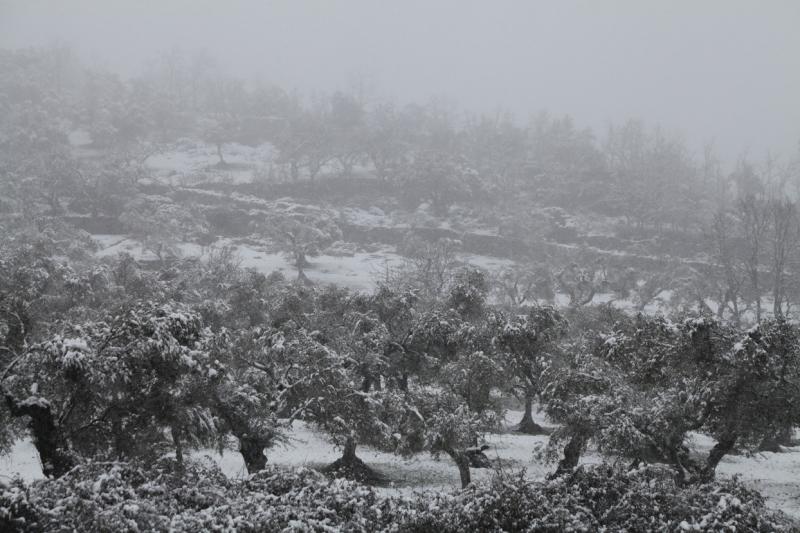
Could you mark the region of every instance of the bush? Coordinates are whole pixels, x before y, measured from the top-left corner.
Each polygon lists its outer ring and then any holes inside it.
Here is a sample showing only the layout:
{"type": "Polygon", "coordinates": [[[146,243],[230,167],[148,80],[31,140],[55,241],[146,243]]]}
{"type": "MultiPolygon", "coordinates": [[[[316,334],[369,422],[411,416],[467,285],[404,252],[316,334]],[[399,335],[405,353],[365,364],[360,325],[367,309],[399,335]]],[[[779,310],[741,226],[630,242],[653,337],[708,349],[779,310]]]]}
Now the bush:
{"type": "Polygon", "coordinates": [[[539,532],[582,531],[749,531],[753,532],[796,531],[794,526],[782,515],[767,510],[761,495],[734,480],[684,487],[677,486],[670,469],[650,467],[628,472],[605,465],[588,468],[580,468],[570,475],[543,482],[530,482],[521,475],[498,477],[489,485],[472,486],[460,493],[439,495],[415,502],[416,508],[407,510],[403,530],[411,532],[434,531],[442,533],[464,531],[535,531],[539,532]]]}
{"type": "Polygon", "coordinates": [[[27,489],[19,480],[10,485],[0,485],[0,531],[360,531],[407,532],[516,531],[675,531],[687,530],[740,531],[790,531],[793,526],[784,516],[767,510],[760,495],[734,480],[680,488],[667,469],[648,467],[628,473],[608,466],[580,469],[571,475],[544,482],[529,481],[521,474],[497,477],[489,484],[470,486],[467,490],[449,493],[425,493],[410,497],[381,497],[368,487],[349,481],[328,479],[309,469],[288,470],[271,467],[243,481],[227,480],[212,462],[189,461],[181,471],[172,460],[163,460],[148,468],[126,463],[95,463],[79,466],[61,479],[37,482],[27,489]]]}
{"type": "Polygon", "coordinates": [[[10,484],[0,480],[0,531],[12,533],[24,531],[37,521],[37,511],[33,508],[28,499],[28,491],[23,482],[16,477],[10,484]]]}

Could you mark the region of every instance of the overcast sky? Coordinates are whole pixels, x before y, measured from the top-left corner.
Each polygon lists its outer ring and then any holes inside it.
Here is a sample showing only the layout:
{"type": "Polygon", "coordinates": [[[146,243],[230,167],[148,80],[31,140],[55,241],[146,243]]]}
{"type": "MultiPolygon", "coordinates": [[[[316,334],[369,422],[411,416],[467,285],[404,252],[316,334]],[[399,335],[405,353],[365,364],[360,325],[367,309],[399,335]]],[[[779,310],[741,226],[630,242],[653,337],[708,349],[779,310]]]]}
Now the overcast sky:
{"type": "Polygon", "coordinates": [[[745,149],[754,157],[761,157],[768,148],[785,153],[796,151],[800,137],[800,0],[598,0],[592,1],[470,0],[216,0],[0,0],[0,46],[11,47],[67,42],[90,62],[132,73],[140,71],[147,59],[168,48],[207,49],[231,74],[247,78],[259,77],[282,86],[303,91],[341,89],[357,76],[371,81],[381,95],[403,102],[425,102],[430,96],[447,95],[460,107],[475,111],[508,109],[523,116],[543,109],[572,115],[578,123],[602,132],[608,123],[636,116],[683,133],[692,146],[712,139],[728,159],[745,149]]]}

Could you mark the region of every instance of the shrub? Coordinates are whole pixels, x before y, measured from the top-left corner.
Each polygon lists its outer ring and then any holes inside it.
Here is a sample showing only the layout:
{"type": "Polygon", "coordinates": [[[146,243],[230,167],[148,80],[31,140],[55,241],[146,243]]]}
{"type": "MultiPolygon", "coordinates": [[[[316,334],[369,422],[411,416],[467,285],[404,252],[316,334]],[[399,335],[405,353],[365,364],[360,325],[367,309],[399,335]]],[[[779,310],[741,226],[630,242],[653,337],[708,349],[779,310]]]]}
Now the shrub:
{"type": "Polygon", "coordinates": [[[464,531],[670,531],[692,530],[705,531],[793,531],[791,523],[781,515],[767,510],[760,494],[745,487],[735,479],[684,488],[676,484],[672,472],[665,468],[648,467],[628,472],[606,465],[580,469],[570,475],[543,482],[528,481],[521,475],[496,477],[490,485],[473,485],[461,493],[440,495],[416,500],[412,509],[402,509],[405,515],[402,530],[411,532],[436,531],[442,533],[464,531]]]}
{"type": "Polygon", "coordinates": [[[19,478],[15,478],[11,483],[7,483],[0,479],[0,531],[12,533],[25,531],[27,527],[36,522],[37,516],[37,512],[31,505],[28,499],[28,491],[23,482],[19,478]]]}
{"type": "Polygon", "coordinates": [[[473,485],[461,492],[423,493],[408,497],[382,497],[368,487],[349,481],[328,479],[309,469],[286,470],[272,466],[243,481],[228,480],[211,461],[187,461],[182,470],[170,458],[147,467],[126,463],[92,463],[78,466],[62,478],[37,482],[28,488],[18,481],[0,486],[0,528],[4,531],[306,531],[392,532],[531,531],[672,531],[695,530],[768,532],[798,530],[784,515],[766,510],[763,498],[734,479],[680,488],[669,469],[649,467],[627,472],[607,465],[579,469],[569,475],[543,482],[527,480],[523,474],[499,475],[489,484],[473,485]]]}

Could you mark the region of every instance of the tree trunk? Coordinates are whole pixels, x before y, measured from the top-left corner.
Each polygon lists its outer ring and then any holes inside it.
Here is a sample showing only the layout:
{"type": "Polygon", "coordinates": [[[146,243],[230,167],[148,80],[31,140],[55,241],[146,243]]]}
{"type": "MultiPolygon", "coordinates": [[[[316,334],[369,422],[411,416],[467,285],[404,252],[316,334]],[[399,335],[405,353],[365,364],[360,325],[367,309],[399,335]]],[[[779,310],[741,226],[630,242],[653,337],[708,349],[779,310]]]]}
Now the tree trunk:
{"type": "Polygon", "coordinates": [[[571,472],[577,467],[584,447],[586,443],[585,437],[577,435],[573,435],[567,444],[564,449],[564,457],[558,464],[557,469],[554,475],[556,477],[571,472]]]}
{"type": "Polygon", "coordinates": [[[125,438],[125,433],[123,430],[122,423],[119,417],[112,414],[111,419],[113,438],[113,446],[116,458],[119,461],[123,461],[127,454],[130,443],[129,439],[125,438]]]}
{"type": "Polygon", "coordinates": [[[460,454],[455,460],[459,470],[460,477],[462,489],[466,488],[471,482],[471,475],[469,462],[464,454],[460,454]]]}
{"type": "Polygon", "coordinates": [[[468,456],[465,452],[458,450],[449,450],[445,450],[455,463],[459,471],[462,489],[466,488],[471,482],[470,462],[468,456]]]}
{"type": "Polygon", "coordinates": [[[69,451],[68,444],[61,433],[51,407],[49,403],[39,397],[36,402],[30,400],[19,402],[10,394],[5,391],[4,396],[9,410],[12,416],[17,417],[26,416],[30,418],[29,427],[33,437],[33,441],[41,460],[43,474],[49,478],[59,478],[71,470],[76,464],[72,455],[69,451]]]}
{"type": "Polygon", "coordinates": [[[345,441],[342,456],[333,463],[324,468],[323,472],[327,473],[335,477],[342,477],[365,483],[374,483],[381,480],[381,476],[362,461],[356,454],[357,443],[354,437],[350,436],[345,441]]]}
{"type": "Polygon", "coordinates": [[[525,402],[525,411],[522,419],[518,425],[517,431],[525,434],[538,435],[546,434],[544,428],[535,422],[532,417],[532,413],[533,395],[529,393],[526,393],[525,402]]]}
{"type": "Polygon", "coordinates": [[[256,438],[243,437],[239,439],[239,448],[249,474],[253,474],[264,469],[267,463],[267,458],[263,452],[266,447],[264,442],[256,438]]]}
{"type": "Polygon", "coordinates": [[[175,455],[177,467],[179,471],[183,471],[184,466],[183,447],[181,437],[181,432],[179,428],[172,426],[171,429],[171,434],[175,448],[175,455]]]}
{"type": "Polygon", "coordinates": [[[299,269],[298,273],[297,282],[298,283],[302,285],[309,286],[313,286],[314,284],[306,275],[303,269],[299,269]]]}
{"type": "Polygon", "coordinates": [[[306,257],[305,253],[301,250],[294,250],[295,267],[299,270],[297,271],[301,271],[310,265],[306,257]]]}
{"type": "Polygon", "coordinates": [[[345,442],[343,452],[342,459],[346,461],[351,462],[357,459],[356,453],[356,449],[357,445],[355,439],[349,436],[345,442]]]}
{"type": "Polygon", "coordinates": [[[216,143],[217,153],[219,160],[218,166],[226,166],[227,163],[224,159],[222,149],[222,143],[216,143]]]}
{"type": "Polygon", "coordinates": [[[159,264],[162,268],[165,265],[163,247],[164,249],[164,247],[163,243],[159,243],[154,250],[157,256],[159,263],[159,264]]]}
{"type": "Polygon", "coordinates": [[[717,444],[713,447],[708,456],[703,474],[703,480],[710,480],[714,478],[715,474],[715,470],[722,458],[733,450],[738,436],[734,434],[721,437],[717,444]]]}
{"type": "Polygon", "coordinates": [[[756,318],[756,322],[760,322],[762,316],[761,295],[759,287],[758,276],[757,271],[751,275],[751,282],[753,290],[755,294],[756,318]]]}

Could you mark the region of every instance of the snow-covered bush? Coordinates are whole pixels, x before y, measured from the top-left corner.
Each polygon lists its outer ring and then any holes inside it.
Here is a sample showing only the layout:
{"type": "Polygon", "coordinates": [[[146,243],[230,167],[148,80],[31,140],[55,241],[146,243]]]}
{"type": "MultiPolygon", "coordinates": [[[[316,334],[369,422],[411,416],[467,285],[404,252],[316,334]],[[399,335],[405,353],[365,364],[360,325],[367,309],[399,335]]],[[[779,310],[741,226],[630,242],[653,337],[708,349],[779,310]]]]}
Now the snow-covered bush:
{"type": "Polygon", "coordinates": [[[11,483],[7,483],[0,479],[0,531],[12,533],[25,531],[29,524],[35,523],[37,514],[35,509],[31,505],[28,499],[28,491],[24,484],[20,479],[16,478],[11,483]]]}
{"type": "Polygon", "coordinates": [[[468,531],[727,531],[791,531],[793,526],[781,515],[768,511],[761,496],[735,480],[697,485],[690,488],[681,488],[668,470],[653,467],[627,472],[605,465],[591,468],[580,468],[571,475],[544,482],[529,482],[522,475],[498,476],[488,485],[472,485],[460,493],[443,493],[416,499],[407,506],[400,507],[398,520],[402,531],[436,531],[441,533],[468,531]]]}
{"type": "Polygon", "coordinates": [[[147,467],[124,463],[94,463],[81,465],[60,479],[40,481],[28,488],[19,483],[0,487],[0,525],[4,531],[324,531],[374,532],[555,531],[792,531],[797,527],[784,516],[766,509],[762,496],[734,480],[682,487],[675,482],[670,470],[649,467],[628,472],[605,465],[578,470],[570,475],[544,482],[529,481],[523,474],[498,476],[488,484],[472,485],[461,492],[423,493],[408,497],[382,497],[368,487],[347,480],[329,480],[311,469],[284,470],[272,466],[243,481],[228,480],[209,462],[187,461],[182,470],[167,458],[147,467]]]}

